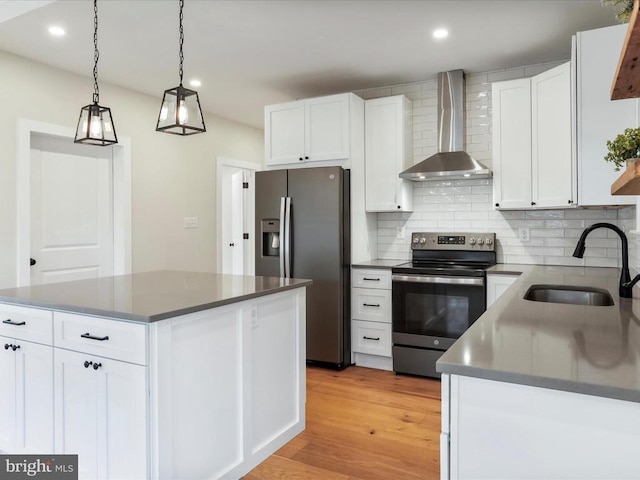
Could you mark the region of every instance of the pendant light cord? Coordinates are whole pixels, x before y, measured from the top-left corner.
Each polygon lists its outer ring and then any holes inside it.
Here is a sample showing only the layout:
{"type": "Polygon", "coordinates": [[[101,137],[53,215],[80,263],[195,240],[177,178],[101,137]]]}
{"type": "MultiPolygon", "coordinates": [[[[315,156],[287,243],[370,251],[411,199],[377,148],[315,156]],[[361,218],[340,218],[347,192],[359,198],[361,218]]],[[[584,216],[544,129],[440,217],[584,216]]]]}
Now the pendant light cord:
{"type": "Polygon", "coordinates": [[[99,57],[98,44],[98,15],[97,0],[94,0],[94,65],[93,69],[94,85],[94,89],[93,100],[94,104],[99,104],[99,90],[97,76],[98,78],[98,61],[99,57]]]}
{"type": "Polygon", "coordinates": [[[183,83],[183,64],[184,60],[183,49],[184,38],[183,21],[183,12],[184,0],[179,0],[180,13],[179,16],[179,58],[180,62],[179,65],[180,87],[183,83]]]}

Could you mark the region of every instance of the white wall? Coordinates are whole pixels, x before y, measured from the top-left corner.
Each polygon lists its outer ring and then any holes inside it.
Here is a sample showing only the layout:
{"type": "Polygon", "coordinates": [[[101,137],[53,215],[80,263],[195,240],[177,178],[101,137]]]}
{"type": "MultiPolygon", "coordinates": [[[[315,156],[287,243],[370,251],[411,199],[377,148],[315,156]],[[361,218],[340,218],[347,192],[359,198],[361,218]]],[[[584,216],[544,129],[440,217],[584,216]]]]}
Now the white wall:
{"type": "MultiPolygon", "coordinates": [[[[499,263],[526,263],[564,265],[619,266],[620,249],[617,234],[601,229],[591,233],[584,259],[577,259],[571,256],[579,236],[585,227],[597,222],[606,222],[616,224],[627,231],[635,229],[635,207],[616,209],[585,209],[518,211],[497,211],[493,209],[492,180],[463,180],[459,181],[427,181],[414,184],[414,212],[410,214],[390,213],[378,214],[378,254],[381,259],[410,259],[409,237],[412,231],[450,231],[497,232],[497,255],[499,263]],[[530,228],[531,239],[527,242],[519,241],[518,232],[519,227],[530,228]],[[396,239],[396,229],[405,225],[406,239],[396,239]]],[[[466,75],[466,127],[465,150],[488,166],[492,167],[491,122],[491,82],[533,76],[563,62],[550,63],[483,73],[466,75]]],[[[404,94],[413,101],[414,142],[413,146],[414,164],[437,152],[437,78],[432,78],[422,82],[365,90],[356,92],[365,99],[404,94]]],[[[631,238],[631,266],[638,265],[636,238],[631,238]]]]}
{"type": "MultiPolygon", "coordinates": [[[[118,136],[132,138],[132,260],[134,272],[162,269],[175,269],[216,272],[215,200],[215,157],[220,156],[263,164],[263,131],[204,112],[207,132],[189,137],[180,137],[156,132],[155,127],[163,91],[154,97],[100,82],[100,103],[111,108],[118,136]],[[183,216],[199,216],[199,229],[183,229],[183,216]]],[[[81,107],[91,102],[93,87],[92,78],[72,74],[0,51],[0,288],[15,286],[16,264],[16,140],[17,118],[24,118],[75,128],[81,107]]],[[[173,86],[169,78],[167,88],[173,86]]]]}

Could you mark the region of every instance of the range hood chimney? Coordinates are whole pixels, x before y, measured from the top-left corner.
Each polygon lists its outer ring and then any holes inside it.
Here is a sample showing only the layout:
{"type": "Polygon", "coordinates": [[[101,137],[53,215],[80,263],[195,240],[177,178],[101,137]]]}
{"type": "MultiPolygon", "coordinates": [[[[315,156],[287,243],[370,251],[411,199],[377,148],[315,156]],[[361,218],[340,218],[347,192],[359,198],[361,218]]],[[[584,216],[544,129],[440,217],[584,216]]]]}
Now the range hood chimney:
{"type": "Polygon", "coordinates": [[[491,178],[492,174],[487,167],[474,159],[467,153],[463,151],[464,115],[464,73],[462,69],[438,73],[438,153],[429,157],[399,174],[401,178],[417,181],[432,180],[438,179],[445,180],[491,178]]]}

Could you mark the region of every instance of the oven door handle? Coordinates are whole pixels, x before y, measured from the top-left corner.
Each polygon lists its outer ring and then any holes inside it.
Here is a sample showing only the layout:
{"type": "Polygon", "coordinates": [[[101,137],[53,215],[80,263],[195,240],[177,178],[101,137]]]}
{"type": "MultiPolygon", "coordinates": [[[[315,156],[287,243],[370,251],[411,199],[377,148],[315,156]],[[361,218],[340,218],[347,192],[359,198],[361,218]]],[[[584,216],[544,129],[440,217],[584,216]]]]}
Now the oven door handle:
{"type": "Polygon", "coordinates": [[[477,286],[484,286],[484,279],[477,277],[444,277],[430,276],[404,275],[394,274],[392,277],[392,281],[396,282],[415,283],[426,283],[447,284],[454,285],[477,286]]]}

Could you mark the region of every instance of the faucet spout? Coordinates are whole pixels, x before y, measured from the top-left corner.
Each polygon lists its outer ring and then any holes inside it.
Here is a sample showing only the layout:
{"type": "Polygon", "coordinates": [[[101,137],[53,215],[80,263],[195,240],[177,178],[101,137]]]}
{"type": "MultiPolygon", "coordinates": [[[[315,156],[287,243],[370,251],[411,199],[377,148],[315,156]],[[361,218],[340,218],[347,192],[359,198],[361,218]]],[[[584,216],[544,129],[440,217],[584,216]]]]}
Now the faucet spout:
{"type": "Polygon", "coordinates": [[[608,223],[596,223],[586,228],[582,233],[574,251],[573,256],[577,258],[583,258],[586,246],[585,242],[588,235],[594,230],[600,228],[607,228],[617,233],[621,240],[622,248],[621,257],[622,255],[622,269],[619,284],[619,296],[622,298],[631,298],[633,286],[640,280],[640,275],[636,276],[632,281],[630,277],[628,257],[628,241],[624,232],[618,226],[608,223]]]}

